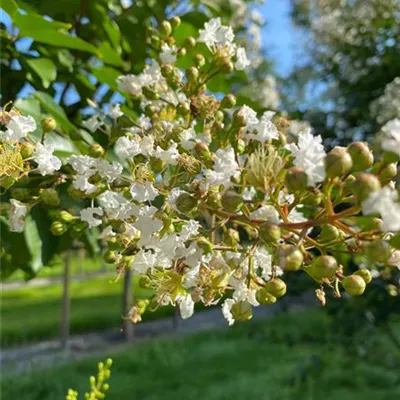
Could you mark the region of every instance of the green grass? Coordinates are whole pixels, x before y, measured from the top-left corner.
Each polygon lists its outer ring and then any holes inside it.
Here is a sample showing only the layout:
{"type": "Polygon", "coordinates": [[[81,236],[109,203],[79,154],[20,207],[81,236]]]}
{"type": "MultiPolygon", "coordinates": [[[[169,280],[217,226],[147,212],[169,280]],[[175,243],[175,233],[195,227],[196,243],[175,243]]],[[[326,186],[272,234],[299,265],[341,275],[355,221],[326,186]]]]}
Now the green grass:
{"type": "MultiPolygon", "coordinates": [[[[1,313],[1,346],[5,347],[19,344],[23,344],[44,339],[54,338],[59,335],[61,311],[61,283],[42,287],[28,287],[2,292],[0,309],[1,313]]],[[[110,328],[119,328],[121,324],[121,307],[122,279],[115,283],[111,282],[115,277],[115,273],[80,282],[71,282],[71,333],[73,334],[110,328]]],[[[145,319],[158,318],[171,312],[171,310],[162,308],[153,313],[148,313],[145,319]]],[[[140,297],[148,297],[149,292],[140,288],[137,281],[133,283],[135,296],[140,297]]]]}
{"type": "MultiPolygon", "coordinates": [[[[369,346],[363,356],[358,355],[358,346],[344,347],[335,333],[334,327],[324,312],[307,311],[302,313],[278,316],[272,319],[239,325],[226,330],[197,335],[182,339],[157,340],[128,348],[116,354],[104,354],[104,358],[110,356],[115,360],[107,400],[174,400],[183,399],[210,400],[251,399],[274,400],[389,400],[400,398],[399,359],[393,355],[393,349],[382,335],[370,332],[358,341],[359,345],[363,344],[364,339],[368,339],[369,346]]],[[[82,396],[88,386],[88,376],[95,374],[97,359],[89,359],[71,365],[12,378],[4,378],[2,383],[4,399],[54,400],[62,399],[69,387],[79,390],[82,396]]]]}

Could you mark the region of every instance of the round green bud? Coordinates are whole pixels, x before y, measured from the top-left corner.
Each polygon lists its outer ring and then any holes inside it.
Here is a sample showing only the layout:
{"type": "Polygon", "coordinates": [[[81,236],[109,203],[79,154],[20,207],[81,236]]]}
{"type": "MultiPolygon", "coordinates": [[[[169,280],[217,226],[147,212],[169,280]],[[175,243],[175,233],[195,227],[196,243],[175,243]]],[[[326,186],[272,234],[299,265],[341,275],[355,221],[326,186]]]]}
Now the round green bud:
{"type": "Polygon", "coordinates": [[[184,45],[186,49],[193,49],[196,45],[196,39],[194,37],[190,36],[191,37],[187,37],[184,42],[184,45]]]}
{"type": "Polygon", "coordinates": [[[137,301],[136,305],[140,314],[142,314],[146,311],[148,304],[149,306],[150,301],[147,299],[141,299],[137,301]]]}
{"type": "Polygon", "coordinates": [[[212,253],[213,249],[213,245],[208,239],[203,236],[199,237],[196,242],[198,247],[202,249],[204,249],[203,250],[205,254],[209,254],[212,253]]]}
{"type": "Polygon", "coordinates": [[[353,274],[356,275],[361,276],[364,280],[366,284],[369,284],[372,280],[372,276],[371,272],[367,269],[361,269],[357,271],[353,274]]]}
{"type": "Polygon", "coordinates": [[[325,170],[328,177],[337,177],[342,176],[348,173],[351,169],[353,164],[352,159],[346,148],[340,147],[335,147],[326,155],[325,160],[325,170]]]}
{"type": "Polygon", "coordinates": [[[95,143],[96,144],[93,144],[89,147],[88,152],[89,156],[93,157],[94,158],[100,158],[104,156],[105,152],[104,148],[99,144],[95,143]]]}
{"type": "Polygon", "coordinates": [[[24,159],[28,158],[32,156],[35,150],[35,146],[31,143],[26,141],[21,145],[20,149],[20,153],[23,159],[24,159]]]}
{"type": "Polygon", "coordinates": [[[206,62],[205,57],[201,54],[199,53],[195,55],[194,60],[195,65],[199,68],[200,68],[204,66],[206,62]]]}
{"type": "Polygon", "coordinates": [[[117,254],[116,252],[111,250],[107,250],[103,255],[103,259],[106,263],[110,264],[114,264],[117,260],[118,259],[117,254]]]}
{"type": "Polygon", "coordinates": [[[240,139],[238,139],[237,144],[237,151],[239,155],[243,154],[246,150],[246,144],[244,140],[240,139]]]}
{"type": "Polygon", "coordinates": [[[266,288],[262,288],[256,292],[256,299],[260,304],[267,305],[273,304],[275,303],[277,299],[274,295],[269,292],[268,292],[266,288]]]}
{"type": "Polygon", "coordinates": [[[266,285],[266,290],[275,297],[279,298],[286,294],[287,288],[285,282],[278,278],[277,278],[270,280],[266,285]]]}
{"type": "Polygon", "coordinates": [[[58,219],[62,222],[66,223],[70,223],[78,219],[76,217],[67,211],[63,210],[61,211],[60,211],[58,215],[58,219]]]}
{"type": "Polygon", "coordinates": [[[222,195],[221,199],[221,203],[223,207],[227,212],[234,213],[238,212],[242,207],[244,203],[242,196],[234,191],[227,191],[222,195]]]}
{"type": "Polygon", "coordinates": [[[367,173],[359,173],[355,178],[355,180],[352,186],[353,192],[357,198],[358,201],[361,202],[367,199],[370,194],[380,189],[381,185],[379,179],[375,175],[367,173]]]}
{"type": "Polygon", "coordinates": [[[197,206],[198,202],[196,198],[191,195],[187,193],[181,193],[183,194],[179,195],[177,199],[175,204],[178,211],[184,214],[187,214],[193,211],[197,206]]]}
{"type": "Polygon", "coordinates": [[[25,188],[12,188],[11,191],[11,196],[12,198],[23,202],[28,200],[31,194],[30,190],[25,188]]]}
{"type": "Polygon", "coordinates": [[[187,51],[185,47],[181,47],[178,51],[177,53],[178,57],[182,57],[186,56],[187,52],[187,51]]]}
{"type": "Polygon", "coordinates": [[[234,319],[239,322],[244,322],[250,320],[252,317],[252,308],[249,302],[245,301],[240,301],[233,304],[231,309],[231,313],[234,319]]]}
{"type": "Polygon", "coordinates": [[[224,120],[224,116],[225,118],[224,112],[220,110],[219,110],[215,112],[214,117],[215,121],[219,122],[223,122],[224,120]]]}
{"type": "Polygon", "coordinates": [[[53,131],[56,129],[57,125],[57,124],[54,118],[52,117],[46,117],[41,120],[41,127],[44,133],[48,133],[53,131]]]}
{"type": "Polygon", "coordinates": [[[206,162],[211,160],[211,154],[207,144],[200,142],[195,144],[194,150],[195,156],[199,158],[201,160],[206,162]]]}
{"type": "Polygon", "coordinates": [[[240,110],[238,110],[233,114],[233,118],[232,125],[235,127],[243,127],[247,125],[247,120],[246,116],[241,113],[240,110]]]}
{"type": "Polygon", "coordinates": [[[151,279],[146,275],[142,275],[139,280],[139,285],[140,287],[145,289],[150,287],[151,285],[151,279]]]}
{"type": "Polygon", "coordinates": [[[150,42],[152,47],[156,49],[160,49],[161,47],[161,41],[159,37],[160,36],[154,35],[153,34],[150,38],[150,42]]]}
{"type": "Polygon", "coordinates": [[[290,192],[298,192],[302,191],[306,189],[308,184],[308,178],[303,168],[298,167],[294,166],[294,167],[289,168],[286,174],[285,179],[285,184],[289,191],[290,192]]]}
{"type": "Polygon", "coordinates": [[[40,197],[44,204],[55,207],[59,205],[60,203],[60,198],[58,193],[56,189],[52,188],[48,188],[46,189],[42,189],[40,192],[40,197]]]}
{"type": "Polygon", "coordinates": [[[51,233],[56,236],[60,236],[67,232],[68,228],[66,224],[65,224],[60,221],[54,221],[51,226],[50,229],[51,233]]]}
{"type": "Polygon", "coordinates": [[[366,283],[362,276],[356,275],[351,275],[346,277],[342,280],[342,283],[343,287],[348,294],[352,296],[358,296],[363,294],[365,290],[366,286],[366,283]]]}
{"type": "Polygon", "coordinates": [[[323,255],[316,258],[312,261],[311,265],[306,268],[306,272],[311,276],[318,281],[324,279],[330,280],[335,277],[335,275],[338,269],[338,265],[336,260],[334,257],[327,255],[323,255]]]}
{"type": "Polygon", "coordinates": [[[187,69],[186,73],[188,81],[192,83],[197,81],[199,77],[199,72],[197,68],[195,67],[189,67],[191,68],[187,69]]]}
{"type": "Polygon", "coordinates": [[[221,71],[222,73],[227,74],[231,73],[234,71],[234,67],[233,63],[229,60],[226,60],[221,66],[221,71]]]}
{"type": "Polygon", "coordinates": [[[159,28],[160,33],[165,36],[169,36],[172,32],[172,27],[170,22],[165,20],[160,23],[159,28]]]}
{"type": "Polygon", "coordinates": [[[153,90],[145,86],[145,87],[142,88],[143,93],[146,98],[150,100],[158,100],[159,98],[159,94],[153,90]]]}
{"type": "Polygon", "coordinates": [[[379,175],[379,179],[381,183],[383,186],[387,184],[394,179],[397,175],[397,165],[396,163],[392,163],[385,166],[385,167],[381,169],[379,175]]]}
{"type": "Polygon", "coordinates": [[[208,191],[207,195],[206,204],[210,207],[216,209],[222,207],[221,202],[221,196],[218,190],[218,188],[213,187],[208,191]]]}
{"type": "Polygon", "coordinates": [[[232,94],[229,94],[225,95],[221,102],[221,107],[225,109],[229,109],[235,107],[236,103],[236,97],[232,94]]]}
{"type": "Polygon", "coordinates": [[[175,16],[171,18],[170,21],[169,21],[173,30],[177,29],[180,26],[181,22],[181,18],[179,16],[175,16]]]}
{"type": "Polygon", "coordinates": [[[388,242],[383,240],[375,240],[367,245],[366,252],[367,255],[372,261],[383,264],[387,262],[391,256],[391,250],[390,246],[388,242]]]}
{"type": "Polygon", "coordinates": [[[163,64],[161,67],[161,73],[164,78],[170,78],[174,73],[174,67],[172,65],[168,64],[163,64]]]}
{"type": "Polygon", "coordinates": [[[296,246],[288,244],[283,244],[285,245],[280,246],[277,252],[276,257],[276,264],[280,266],[284,271],[297,271],[301,268],[304,258],[302,253],[296,246]]]}
{"type": "Polygon", "coordinates": [[[343,185],[342,188],[342,192],[343,196],[347,196],[348,195],[353,194],[353,185],[356,179],[357,178],[353,175],[349,175],[345,180],[343,185]]]}
{"type": "Polygon", "coordinates": [[[281,231],[278,225],[267,222],[261,224],[258,231],[259,235],[259,237],[264,243],[269,244],[278,242],[281,236],[281,231]]]}
{"type": "Polygon", "coordinates": [[[362,171],[369,168],[373,165],[374,159],[372,152],[369,148],[367,143],[357,141],[349,145],[347,149],[352,159],[353,164],[352,168],[352,172],[362,171]]]}
{"type": "Polygon", "coordinates": [[[327,243],[338,239],[342,237],[342,233],[339,229],[332,225],[323,225],[321,229],[321,231],[318,237],[319,242],[323,243],[327,243]]]}

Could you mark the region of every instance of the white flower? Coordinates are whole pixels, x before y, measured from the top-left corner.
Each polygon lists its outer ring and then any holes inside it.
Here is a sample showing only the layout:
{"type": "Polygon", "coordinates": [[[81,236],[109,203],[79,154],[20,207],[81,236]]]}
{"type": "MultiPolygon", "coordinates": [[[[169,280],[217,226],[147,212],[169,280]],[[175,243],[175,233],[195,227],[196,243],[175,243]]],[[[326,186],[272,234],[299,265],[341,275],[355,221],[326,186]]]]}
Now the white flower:
{"type": "Polygon", "coordinates": [[[132,139],[128,139],[127,137],[123,136],[117,139],[114,150],[118,157],[122,159],[132,158],[141,153],[140,141],[139,137],[135,137],[132,139]]]}
{"type": "Polygon", "coordinates": [[[82,125],[89,130],[89,131],[93,133],[94,132],[100,127],[103,125],[103,121],[96,115],[94,115],[90,118],[82,122],[82,125]]]}
{"type": "Polygon", "coordinates": [[[150,135],[146,135],[148,136],[143,137],[141,142],[140,145],[142,152],[143,155],[147,157],[149,157],[153,156],[155,152],[154,149],[154,137],[150,135]]]}
{"type": "Polygon", "coordinates": [[[1,132],[2,135],[4,135],[4,140],[9,141],[18,141],[22,138],[26,137],[27,134],[36,131],[36,123],[32,116],[28,116],[14,115],[10,120],[7,125],[7,129],[5,132],[1,132]]]}
{"type": "Polygon", "coordinates": [[[151,238],[153,234],[157,232],[163,227],[163,223],[158,219],[153,216],[157,212],[157,208],[150,206],[142,206],[138,211],[137,219],[133,225],[138,229],[141,233],[140,239],[137,246],[144,246],[150,243],[152,238],[151,238]]]}
{"type": "Polygon", "coordinates": [[[151,201],[155,199],[156,198],[158,194],[158,190],[155,188],[151,182],[146,182],[144,183],[135,183],[131,185],[130,190],[133,199],[139,202],[151,201]]]}
{"type": "Polygon", "coordinates": [[[176,56],[177,48],[173,45],[171,48],[168,44],[164,43],[161,48],[160,59],[163,64],[174,64],[176,60],[176,56]]]}
{"type": "Polygon", "coordinates": [[[199,222],[194,220],[191,220],[184,224],[182,228],[179,234],[180,234],[180,238],[184,241],[188,240],[190,237],[195,236],[199,234],[199,230],[201,226],[199,222]]]}
{"type": "Polygon", "coordinates": [[[380,214],[383,221],[383,231],[388,232],[395,232],[400,230],[400,204],[398,201],[398,193],[397,191],[386,186],[379,190],[371,193],[367,199],[362,204],[363,214],[368,215],[377,213],[380,214]]]}
{"type": "Polygon", "coordinates": [[[97,170],[100,176],[105,179],[110,183],[114,181],[117,177],[121,175],[123,168],[120,163],[114,162],[111,163],[106,160],[102,159],[96,159],[98,160],[97,165],[97,170]]]}
{"type": "Polygon", "coordinates": [[[396,118],[388,122],[381,128],[383,135],[381,141],[381,146],[383,150],[391,152],[400,155],[400,119],[396,118]]]}
{"type": "Polygon", "coordinates": [[[19,201],[14,199],[10,199],[11,206],[9,216],[9,228],[11,232],[23,232],[25,224],[25,219],[28,209],[24,204],[19,201]]]}
{"type": "Polygon", "coordinates": [[[235,68],[238,70],[243,70],[247,68],[250,64],[250,62],[247,57],[245,49],[246,48],[240,47],[238,49],[237,47],[236,56],[237,60],[235,64],[235,68]]]}
{"type": "Polygon", "coordinates": [[[171,165],[175,165],[177,164],[177,160],[179,156],[179,152],[177,148],[177,143],[173,142],[167,150],[164,150],[160,147],[158,145],[155,153],[154,156],[171,165]]]}
{"type": "Polygon", "coordinates": [[[176,201],[179,196],[184,193],[188,193],[187,192],[179,188],[175,187],[169,192],[167,200],[169,205],[174,208],[175,206],[176,201]]]}
{"type": "Polygon", "coordinates": [[[263,115],[258,123],[250,125],[247,125],[247,129],[251,131],[256,131],[256,133],[248,136],[261,143],[263,143],[268,140],[275,139],[279,139],[278,131],[276,127],[271,120],[275,113],[270,111],[266,111],[263,115]]]}
{"type": "Polygon", "coordinates": [[[93,193],[97,190],[97,186],[93,184],[90,183],[88,178],[83,175],[79,175],[74,179],[73,183],[73,187],[88,194],[92,194],[93,193]]]}
{"type": "Polygon", "coordinates": [[[227,298],[222,305],[222,312],[224,317],[228,322],[228,323],[230,326],[234,324],[235,321],[231,312],[232,307],[235,302],[233,299],[227,298]]]}
{"type": "Polygon", "coordinates": [[[121,105],[118,103],[112,106],[112,107],[110,106],[109,116],[113,119],[115,120],[124,114],[123,113],[121,110],[121,105]]]}
{"type": "MultiPolygon", "coordinates": [[[[261,271],[261,276],[267,280],[271,279],[273,271],[272,264],[272,257],[270,253],[266,249],[262,247],[258,247],[254,253],[254,266],[257,270],[258,267],[261,271]]],[[[275,276],[279,276],[283,274],[282,268],[275,266],[275,276]]]]}
{"type": "Polygon", "coordinates": [[[131,74],[128,75],[117,77],[118,90],[122,92],[126,92],[131,94],[135,96],[140,96],[142,93],[142,85],[139,77],[131,74]]]}
{"type": "Polygon", "coordinates": [[[182,319],[187,319],[191,317],[193,315],[194,311],[194,302],[191,295],[187,294],[179,299],[179,303],[180,311],[182,319]]]}
{"type": "Polygon", "coordinates": [[[102,223],[102,220],[95,217],[102,217],[104,213],[102,208],[98,207],[88,207],[88,208],[81,210],[80,214],[81,220],[87,222],[90,228],[98,226],[102,223]]]}
{"type": "Polygon", "coordinates": [[[33,154],[33,159],[38,165],[38,169],[42,176],[48,175],[60,169],[62,164],[59,158],[53,155],[53,148],[47,145],[44,145],[40,143],[37,143],[35,150],[33,154]]]}
{"type": "Polygon", "coordinates": [[[271,223],[276,224],[280,223],[279,213],[278,212],[273,205],[264,205],[262,206],[256,210],[250,213],[250,215],[252,219],[258,219],[267,221],[271,223]]]}
{"type": "Polygon", "coordinates": [[[107,190],[100,195],[97,199],[107,215],[111,219],[120,220],[124,220],[129,218],[138,213],[138,206],[133,203],[129,202],[122,194],[107,190]]]}
{"type": "Polygon", "coordinates": [[[244,105],[239,109],[238,113],[246,118],[247,126],[252,126],[258,124],[259,120],[258,120],[256,111],[246,105],[244,105]]]}
{"type": "Polygon", "coordinates": [[[325,174],[324,159],[326,155],[322,142],[321,136],[313,136],[310,129],[299,132],[298,141],[297,145],[292,143],[285,146],[295,158],[294,165],[303,168],[308,177],[308,184],[313,185],[324,180],[325,174]]]}
{"type": "Polygon", "coordinates": [[[151,251],[150,250],[146,251],[142,248],[135,256],[134,260],[132,264],[132,269],[140,273],[146,273],[148,269],[154,266],[156,262],[156,255],[151,251]]]}
{"type": "Polygon", "coordinates": [[[246,201],[250,201],[255,197],[256,193],[257,193],[255,188],[252,186],[246,188],[243,193],[243,199],[246,201]]]}
{"type": "Polygon", "coordinates": [[[96,159],[89,156],[80,156],[72,155],[68,160],[68,162],[79,175],[84,175],[89,177],[95,174],[96,172],[96,166],[97,162],[96,159]]]}
{"type": "Polygon", "coordinates": [[[198,42],[204,42],[208,46],[210,50],[214,50],[215,47],[221,47],[225,46],[232,47],[232,42],[234,39],[234,34],[232,28],[227,26],[222,26],[220,18],[213,18],[204,24],[204,29],[199,30],[199,35],[198,42]]]}

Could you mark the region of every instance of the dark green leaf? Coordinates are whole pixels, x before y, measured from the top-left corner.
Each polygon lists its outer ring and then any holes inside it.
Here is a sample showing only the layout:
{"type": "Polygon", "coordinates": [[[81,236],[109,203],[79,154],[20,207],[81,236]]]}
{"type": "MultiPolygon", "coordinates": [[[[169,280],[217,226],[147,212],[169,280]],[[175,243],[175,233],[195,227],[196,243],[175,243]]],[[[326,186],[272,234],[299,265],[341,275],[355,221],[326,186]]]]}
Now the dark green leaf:
{"type": "Polygon", "coordinates": [[[57,76],[57,72],[56,67],[54,63],[51,59],[47,58],[38,58],[34,59],[29,59],[25,62],[38,74],[42,81],[44,88],[48,88],[51,82],[55,80],[57,76]]]}
{"type": "Polygon", "coordinates": [[[18,13],[18,7],[15,1],[13,0],[2,0],[1,4],[1,8],[12,18],[18,13]]]}

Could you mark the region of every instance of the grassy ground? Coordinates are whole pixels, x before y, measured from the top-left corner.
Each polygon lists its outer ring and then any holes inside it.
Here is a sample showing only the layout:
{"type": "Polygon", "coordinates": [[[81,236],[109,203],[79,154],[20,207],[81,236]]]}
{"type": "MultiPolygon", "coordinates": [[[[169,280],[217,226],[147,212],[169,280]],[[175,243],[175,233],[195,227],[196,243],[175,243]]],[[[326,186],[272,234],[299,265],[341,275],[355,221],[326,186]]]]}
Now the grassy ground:
{"type": "MultiPolygon", "coordinates": [[[[28,287],[2,292],[0,309],[1,313],[1,346],[8,346],[20,344],[56,337],[59,333],[61,309],[61,283],[41,287],[28,287]]],[[[121,306],[122,280],[116,283],[110,281],[116,277],[114,273],[85,281],[71,283],[71,330],[72,334],[111,328],[118,328],[121,323],[121,306]]],[[[161,309],[149,314],[147,319],[165,316],[170,310],[161,309]]],[[[148,292],[138,287],[137,282],[133,282],[135,295],[139,297],[148,296],[148,292]]]]}
{"type": "MultiPolygon", "coordinates": [[[[400,398],[399,358],[394,356],[394,351],[384,336],[377,333],[359,338],[357,346],[344,347],[340,338],[336,337],[334,328],[324,311],[309,311],[298,314],[283,315],[261,322],[243,324],[220,332],[212,332],[182,339],[157,340],[129,348],[117,354],[104,354],[104,357],[112,356],[114,363],[107,400],[174,400],[181,399],[212,400],[245,399],[280,400],[389,400],[400,398]],[[362,348],[365,338],[369,346],[362,348]]],[[[97,360],[91,359],[72,365],[19,377],[14,379],[4,378],[2,385],[4,399],[54,400],[62,399],[69,386],[78,389],[82,396],[88,385],[88,377],[95,373],[97,360]]]]}

